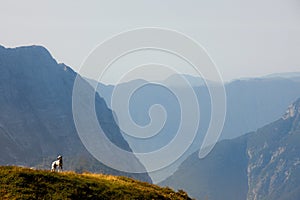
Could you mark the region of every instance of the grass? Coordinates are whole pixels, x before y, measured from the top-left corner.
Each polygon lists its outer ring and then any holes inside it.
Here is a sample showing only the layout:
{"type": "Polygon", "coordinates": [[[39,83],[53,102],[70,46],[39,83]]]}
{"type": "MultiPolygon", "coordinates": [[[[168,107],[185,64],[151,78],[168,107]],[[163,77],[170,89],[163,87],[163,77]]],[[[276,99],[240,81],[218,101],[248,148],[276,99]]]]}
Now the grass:
{"type": "Polygon", "coordinates": [[[184,191],[180,190],[177,192],[169,188],[138,181],[127,177],[115,176],[99,174],[94,174],[88,173],[78,174],[74,172],[69,172],[55,173],[44,170],[35,170],[26,168],[11,166],[0,167],[0,198],[3,199],[45,199],[49,200],[54,199],[104,199],[167,199],[190,199],[184,191]]]}

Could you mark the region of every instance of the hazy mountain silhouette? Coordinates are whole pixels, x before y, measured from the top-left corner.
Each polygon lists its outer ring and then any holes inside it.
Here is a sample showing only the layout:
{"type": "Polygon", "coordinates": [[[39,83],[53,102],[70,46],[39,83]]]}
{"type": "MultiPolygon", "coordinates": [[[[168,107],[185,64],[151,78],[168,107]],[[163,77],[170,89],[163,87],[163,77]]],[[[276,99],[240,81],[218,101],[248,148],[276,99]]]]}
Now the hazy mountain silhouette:
{"type": "MultiPolygon", "coordinates": [[[[276,75],[276,77],[271,76],[267,77],[237,80],[225,84],[227,99],[227,109],[225,122],[222,134],[220,139],[228,139],[237,137],[248,132],[254,131],[258,128],[279,118],[285,110],[287,106],[300,96],[300,76],[288,74],[282,77],[276,75]]],[[[164,107],[167,113],[167,119],[164,127],[156,136],[146,139],[138,139],[124,134],[124,137],[135,152],[146,152],[153,151],[167,145],[177,132],[181,118],[181,114],[179,102],[173,94],[165,87],[160,87],[158,84],[148,83],[134,93],[131,98],[129,109],[132,119],[139,125],[144,126],[150,123],[149,112],[150,105],[160,104],[164,107]]],[[[201,145],[209,124],[211,115],[211,104],[209,92],[202,79],[189,76],[183,75],[192,85],[199,102],[200,112],[200,122],[197,136],[188,151],[176,162],[173,165],[158,172],[151,173],[151,176],[158,181],[160,181],[173,173],[182,161],[194,152],[199,149],[201,145]]],[[[111,85],[107,86],[100,83],[97,89],[98,93],[104,98],[109,107],[111,103],[111,96],[115,86],[111,85]]],[[[127,82],[117,85],[122,93],[126,94],[130,88],[136,85],[148,82],[141,80],[127,82]]],[[[165,81],[178,89],[184,95],[186,86],[178,85],[177,80],[179,75],[174,75],[165,81]]],[[[121,104],[125,99],[113,99],[121,104]]]]}

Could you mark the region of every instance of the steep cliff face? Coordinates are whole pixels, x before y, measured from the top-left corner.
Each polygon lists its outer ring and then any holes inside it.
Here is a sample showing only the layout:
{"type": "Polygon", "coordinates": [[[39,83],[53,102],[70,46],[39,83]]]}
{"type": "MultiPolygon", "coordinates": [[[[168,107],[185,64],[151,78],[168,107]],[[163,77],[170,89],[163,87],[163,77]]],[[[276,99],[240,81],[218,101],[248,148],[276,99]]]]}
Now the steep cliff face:
{"type": "Polygon", "coordinates": [[[222,199],[239,199],[258,200],[265,199],[273,200],[280,199],[291,200],[300,198],[300,103],[300,99],[289,106],[282,118],[258,130],[235,139],[222,141],[218,143],[214,149],[206,158],[199,160],[196,152],[185,161],[173,175],[161,184],[164,185],[169,185],[175,188],[182,188],[189,192],[193,197],[200,198],[208,197],[213,200],[222,199]]]}
{"type": "MultiPolygon", "coordinates": [[[[92,157],[86,150],[82,144],[77,134],[73,120],[72,109],[72,92],[74,81],[77,75],[72,69],[63,64],[58,64],[44,47],[36,46],[31,46],[8,49],[0,46],[0,149],[1,153],[0,158],[0,164],[35,165],[44,166],[49,159],[54,159],[58,153],[63,154],[66,160],[65,166],[70,169],[74,169],[78,164],[77,160],[85,159],[85,168],[82,170],[100,170],[109,173],[121,174],[101,164],[92,157]],[[94,163],[91,165],[87,164],[86,162],[94,163]]],[[[128,151],[131,151],[130,147],[121,135],[119,128],[115,122],[111,111],[100,96],[96,95],[95,100],[99,123],[103,125],[102,129],[110,140],[118,146],[128,151]]],[[[124,175],[135,176],[142,180],[151,181],[147,174],[137,175],[122,174],[124,175]]],[[[84,90],[94,90],[87,82],[83,87],[84,90]]]]}
{"type": "Polygon", "coordinates": [[[257,131],[253,136],[249,138],[247,151],[248,161],[248,169],[247,167],[249,189],[247,197],[249,199],[295,199],[295,197],[299,198],[300,194],[299,190],[300,186],[299,178],[300,172],[300,131],[299,127],[300,123],[300,100],[288,107],[286,114],[279,120],[257,131]]]}
{"type": "MultiPolygon", "coordinates": [[[[71,110],[69,104],[71,103],[72,81],[76,75],[69,67],[66,71],[63,65],[58,65],[46,49],[37,46],[25,47],[13,49],[1,49],[0,54],[0,88],[1,93],[0,102],[1,109],[0,110],[1,136],[5,138],[6,142],[0,147],[9,154],[10,162],[22,163],[27,160],[31,160],[42,156],[54,154],[58,152],[66,153],[72,149],[73,145],[79,145],[74,133],[75,129],[72,125],[72,119],[71,110]]],[[[8,162],[6,158],[3,162],[8,162]]]]}

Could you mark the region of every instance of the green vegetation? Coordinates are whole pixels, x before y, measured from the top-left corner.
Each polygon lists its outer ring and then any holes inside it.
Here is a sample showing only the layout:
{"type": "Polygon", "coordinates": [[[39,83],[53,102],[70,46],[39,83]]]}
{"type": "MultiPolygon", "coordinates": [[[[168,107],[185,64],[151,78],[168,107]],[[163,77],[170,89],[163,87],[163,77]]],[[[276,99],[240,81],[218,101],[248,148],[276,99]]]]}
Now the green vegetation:
{"type": "Polygon", "coordinates": [[[87,173],[79,174],[72,172],[65,172],[59,173],[42,170],[35,170],[26,168],[9,166],[0,167],[0,195],[1,199],[190,199],[186,193],[181,190],[176,192],[169,188],[164,188],[151,184],[134,180],[126,177],[87,173]]]}

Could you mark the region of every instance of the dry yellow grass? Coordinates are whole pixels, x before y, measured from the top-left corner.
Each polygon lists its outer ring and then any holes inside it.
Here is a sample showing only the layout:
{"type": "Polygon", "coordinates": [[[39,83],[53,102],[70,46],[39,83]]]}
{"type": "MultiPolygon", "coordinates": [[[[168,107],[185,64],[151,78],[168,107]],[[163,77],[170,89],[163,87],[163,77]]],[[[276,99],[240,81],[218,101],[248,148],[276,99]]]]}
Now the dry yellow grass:
{"type": "Polygon", "coordinates": [[[176,192],[169,188],[160,187],[156,185],[138,181],[127,177],[88,173],[78,174],[71,171],[67,171],[58,173],[45,170],[38,170],[16,167],[0,167],[0,196],[3,199],[180,199],[190,199],[187,194],[183,191],[176,192]]]}

